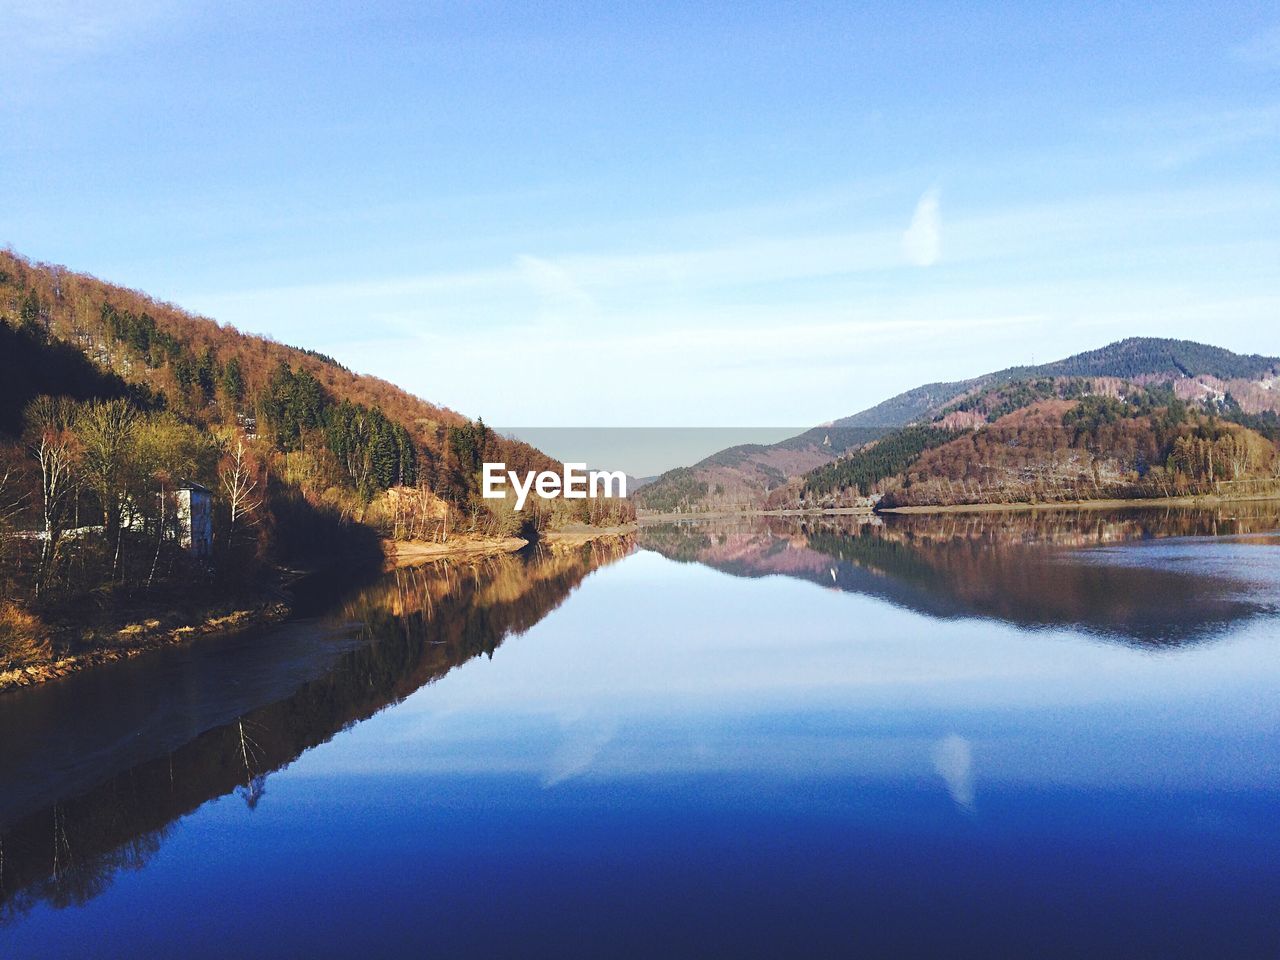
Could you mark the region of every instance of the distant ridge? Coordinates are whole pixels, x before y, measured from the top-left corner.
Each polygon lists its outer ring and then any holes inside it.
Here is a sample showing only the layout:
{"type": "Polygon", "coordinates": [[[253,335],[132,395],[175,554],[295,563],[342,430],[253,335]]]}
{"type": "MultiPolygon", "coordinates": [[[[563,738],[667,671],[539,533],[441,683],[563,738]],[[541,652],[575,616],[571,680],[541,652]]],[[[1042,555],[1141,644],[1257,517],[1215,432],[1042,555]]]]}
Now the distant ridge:
{"type": "Polygon", "coordinates": [[[1040,365],[1015,366],[964,380],[923,384],[857,413],[843,417],[774,444],[736,446],[717,452],[690,466],[666,472],[635,497],[640,507],[663,512],[713,504],[726,507],[759,506],[765,493],[899,429],[932,418],[975,394],[1013,383],[1050,378],[1108,378],[1138,384],[1174,381],[1186,384],[1191,392],[1213,397],[1232,391],[1250,413],[1280,408],[1280,395],[1264,383],[1280,374],[1280,358],[1255,354],[1241,355],[1217,346],[1169,338],[1134,337],[1040,365]]]}
{"type": "Polygon", "coordinates": [[[1032,377],[1077,376],[1110,376],[1124,379],[1210,376],[1224,380],[1257,378],[1280,366],[1280,358],[1254,354],[1243,355],[1218,347],[1185,340],[1133,337],[1046,364],[1013,367],[961,381],[932,383],[906,391],[865,410],[833,422],[836,427],[901,427],[939,410],[971,390],[1032,377]]]}

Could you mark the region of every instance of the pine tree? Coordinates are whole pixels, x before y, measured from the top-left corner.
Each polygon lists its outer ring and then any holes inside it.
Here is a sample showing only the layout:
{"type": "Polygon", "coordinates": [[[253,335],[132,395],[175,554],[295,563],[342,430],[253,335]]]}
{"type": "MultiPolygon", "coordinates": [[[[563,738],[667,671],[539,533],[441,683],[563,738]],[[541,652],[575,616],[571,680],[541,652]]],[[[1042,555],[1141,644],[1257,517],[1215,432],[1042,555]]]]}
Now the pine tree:
{"type": "Polygon", "coordinates": [[[240,362],[237,357],[232,357],[226,364],[223,369],[222,379],[223,389],[230,406],[234,408],[240,404],[244,396],[244,381],[240,362]]]}
{"type": "Polygon", "coordinates": [[[33,331],[40,331],[40,304],[34,290],[29,289],[20,306],[20,320],[22,326],[33,331]]]}

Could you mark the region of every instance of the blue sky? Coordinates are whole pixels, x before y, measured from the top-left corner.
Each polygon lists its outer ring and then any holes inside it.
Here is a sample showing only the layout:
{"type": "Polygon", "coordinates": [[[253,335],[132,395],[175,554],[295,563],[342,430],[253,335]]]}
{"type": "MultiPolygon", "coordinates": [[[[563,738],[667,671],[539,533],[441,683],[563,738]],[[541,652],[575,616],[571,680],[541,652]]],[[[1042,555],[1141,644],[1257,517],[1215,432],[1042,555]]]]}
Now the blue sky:
{"type": "Polygon", "coordinates": [[[676,4],[300,3],[8,0],[0,75],[0,244],[137,288],[244,329],[315,348],[491,423],[538,425],[805,425],[852,413],[914,384],[1065,355],[1129,335],[1172,335],[1280,355],[1280,16],[1271,5],[1069,5],[676,4]]]}

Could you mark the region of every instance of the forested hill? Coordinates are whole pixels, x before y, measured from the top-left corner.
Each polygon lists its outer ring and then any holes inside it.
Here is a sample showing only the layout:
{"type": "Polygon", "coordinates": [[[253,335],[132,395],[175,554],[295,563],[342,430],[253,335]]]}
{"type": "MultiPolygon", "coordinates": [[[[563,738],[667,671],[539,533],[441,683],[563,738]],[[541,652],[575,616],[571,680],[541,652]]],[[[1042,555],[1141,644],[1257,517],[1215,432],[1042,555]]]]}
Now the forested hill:
{"type": "Polygon", "coordinates": [[[1247,374],[1224,380],[1211,374],[1137,374],[1131,377],[1062,375],[1009,380],[977,387],[953,403],[771,493],[772,506],[844,507],[876,497],[881,507],[992,503],[1037,503],[1095,499],[1185,496],[1269,497],[1280,495],[1280,394],[1274,365],[1259,368],[1258,358],[1229,359],[1220,372],[1247,374]]]}
{"type": "Polygon", "coordinates": [[[1237,354],[1222,348],[1184,340],[1160,338],[1130,338],[1046,364],[1013,367],[961,381],[933,383],[914,388],[858,413],[833,421],[836,427],[902,427],[937,411],[971,391],[1014,381],[1045,377],[1104,376],[1138,381],[1186,377],[1211,377],[1222,381],[1259,379],[1280,368],[1280,358],[1237,354]]]}
{"type": "Polygon", "coordinates": [[[342,563],[347,578],[382,568],[380,539],[454,541],[463,538],[531,537],[557,523],[615,523],[631,514],[627,501],[538,500],[526,510],[480,496],[481,465],[499,459],[518,471],[554,468],[556,463],[537,450],[376,378],[355,374],[330,357],[245,334],[134,291],[0,251],[0,685],[25,682],[77,657],[115,657],[175,630],[217,629],[275,609],[284,568],[342,563]]]}
{"type": "Polygon", "coordinates": [[[86,398],[129,395],[140,408],[165,409],[196,425],[237,427],[268,442],[274,450],[288,454],[291,477],[317,493],[348,488],[365,500],[387,487],[423,485],[447,500],[463,502],[474,493],[470,472],[479,457],[492,456],[524,469],[549,466],[552,461],[530,446],[499,437],[455,411],[426,402],[381,379],[352,372],[329,356],[244,333],[140,293],[53,265],[33,263],[10,251],[0,251],[0,319],[6,322],[0,405],[0,432],[16,433],[26,404],[40,393],[86,398]]]}
{"type": "MultiPolygon", "coordinates": [[[[1047,400],[1077,401],[1092,394],[1148,406],[1153,402],[1144,390],[1164,386],[1178,402],[1204,412],[1233,417],[1241,427],[1257,427],[1249,418],[1273,416],[1280,408],[1280,358],[1239,354],[1217,347],[1175,339],[1131,338],[1050,363],[1010,368],[964,380],[926,384],[905,392],[868,409],[777,444],[722,451],[690,467],[671,471],[636,494],[637,505],[655,511],[692,511],[762,505],[795,506],[803,499],[854,498],[876,492],[929,450],[946,444],[958,430],[970,429],[1047,400]]],[[[1162,443],[1148,444],[1144,456],[1155,456],[1162,443]]],[[[1010,443],[1025,443],[1028,438],[1012,436],[1010,443]]]]}

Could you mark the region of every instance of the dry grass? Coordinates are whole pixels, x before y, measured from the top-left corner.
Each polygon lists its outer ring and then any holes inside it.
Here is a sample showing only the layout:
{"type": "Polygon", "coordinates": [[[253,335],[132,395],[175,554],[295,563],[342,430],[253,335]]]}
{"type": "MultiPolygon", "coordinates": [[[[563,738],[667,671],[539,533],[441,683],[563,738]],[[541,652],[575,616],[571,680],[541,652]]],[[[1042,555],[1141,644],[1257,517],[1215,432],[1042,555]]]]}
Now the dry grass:
{"type": "Polygon", "coordinates": [[[47,627],[40,619],[12,601],[2,601],[0,605],[0,672],[25,667],[48,659],[51,651],[47,627]]]}

